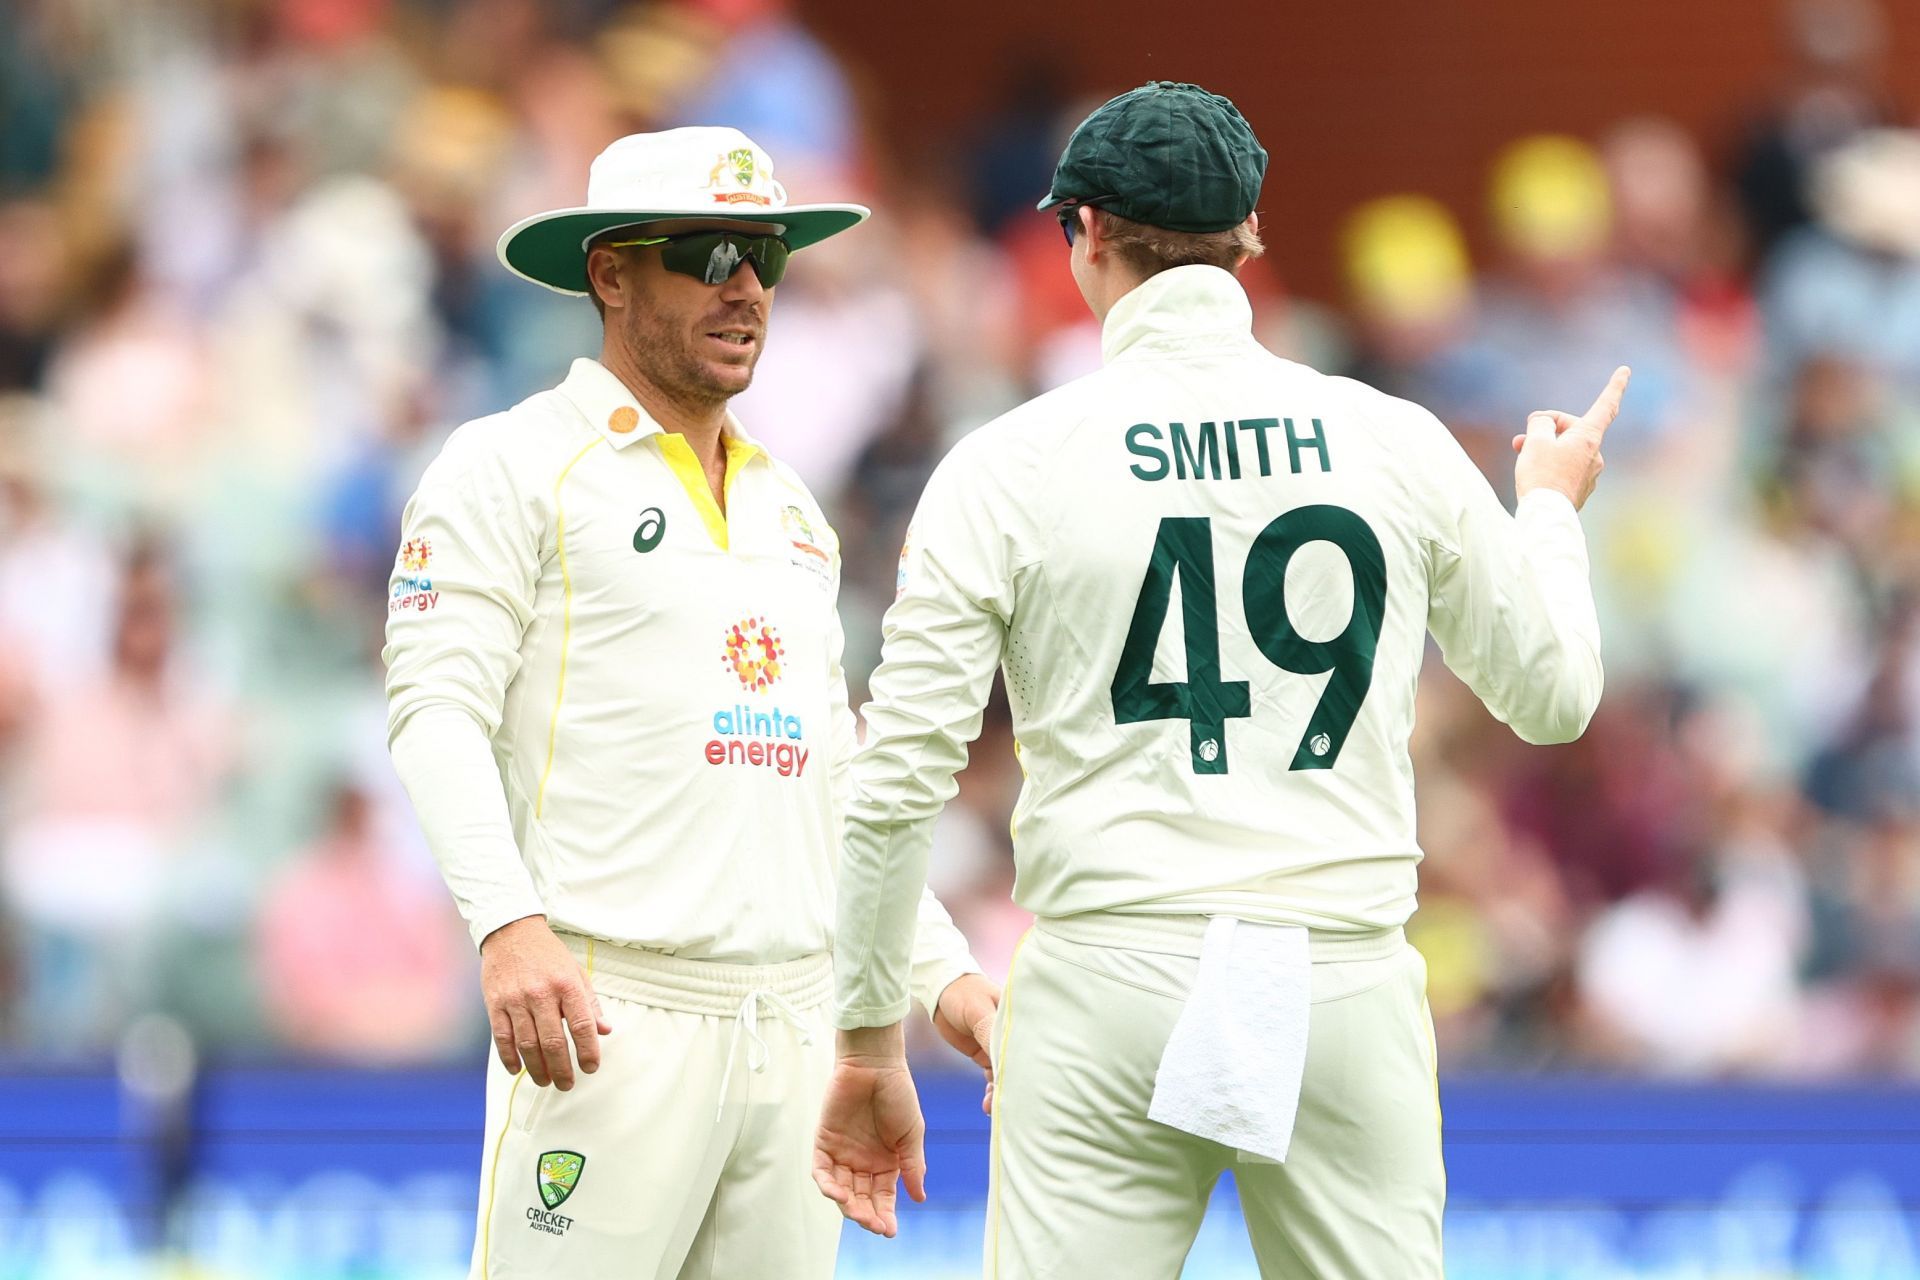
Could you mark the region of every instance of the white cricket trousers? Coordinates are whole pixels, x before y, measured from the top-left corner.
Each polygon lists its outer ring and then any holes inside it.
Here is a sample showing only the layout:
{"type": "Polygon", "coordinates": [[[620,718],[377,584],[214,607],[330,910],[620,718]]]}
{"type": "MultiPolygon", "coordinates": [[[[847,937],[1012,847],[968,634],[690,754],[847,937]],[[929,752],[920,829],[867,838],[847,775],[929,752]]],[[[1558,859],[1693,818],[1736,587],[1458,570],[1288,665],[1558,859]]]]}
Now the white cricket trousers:
{"type": "Polygon", "coordinates": [[[1308,1046],[1296,1126],[1285,1163],[1269,1162],[1147,1119],[1158,1065],[1197,971],[1206,918],[1090,913],[1039,921],[1017,949],[995,1027],[996,1094],[983,1274],[990,1280],[1176,1280],[1197,1233],[1211,1192],[1223,1171],[1232,1168],[1262,1280],[1439,1280],[1444,1183],[1434,1050],[1423,959],[1397,929],[1361,935],[1312,934],[1308,1046]]]}
{"type": "Polygon", "coordinates": [[[564,1093],[509,1072],[491,1056],[477,1231],[470,1277],[599,1280],[831,1280],[842,1218],[810,1180],[813,1140],[834,1051],[831,958],[824,954],[781,965],[749,966],[689,960],[562,935],[586,969],[614,1032],[602,1040],[602,1065],[564,1093]]]}

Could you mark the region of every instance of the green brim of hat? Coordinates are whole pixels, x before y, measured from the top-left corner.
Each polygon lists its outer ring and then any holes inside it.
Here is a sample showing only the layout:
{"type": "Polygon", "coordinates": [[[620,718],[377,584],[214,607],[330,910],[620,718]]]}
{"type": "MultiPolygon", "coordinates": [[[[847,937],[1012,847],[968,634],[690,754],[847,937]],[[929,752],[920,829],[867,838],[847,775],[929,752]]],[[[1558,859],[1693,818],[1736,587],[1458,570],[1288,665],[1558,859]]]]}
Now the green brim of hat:
{"type": "Polygon", "coordinates": [[[584,296],[590,291],[586,273],[587,242],[612,229],[659,221],[693,221],[707,218],[729,222],[774,224],[782,228],[779,236],[795,251],[851,228],[871,215],[865,206],[849,205],[811,205],[747,211],[636,210],[572,209],[534,215],[513,225],[498,239],[497,257],[512,273],[556,292],[584,296]]]}

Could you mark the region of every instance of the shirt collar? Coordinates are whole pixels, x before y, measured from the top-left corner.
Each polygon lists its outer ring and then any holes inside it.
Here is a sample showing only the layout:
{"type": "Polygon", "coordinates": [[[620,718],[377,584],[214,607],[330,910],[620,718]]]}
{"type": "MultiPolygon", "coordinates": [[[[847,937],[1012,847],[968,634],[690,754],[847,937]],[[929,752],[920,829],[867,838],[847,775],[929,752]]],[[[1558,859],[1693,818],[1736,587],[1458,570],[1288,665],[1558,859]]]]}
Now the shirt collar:
{"type": "MultiPolygon", "coordinates": [[[[582,357],[574,360],[569,372],[558,388],[574,405],[596,431],[618,450],[643,437],[666,433],[664,429],[637,400],[622,381],[596,359],[582,357]]],[[[754,453],[765,455],[764,446],[748,435],[730,410],[723,423],[723,435],[730,456],[742,462],[754,453]]]]}
{"type": "Polygon", "coordinates": [[[1248,337],[1252,331],[1252,308],[1244,289],[1231,273],[1213,266],[1189,265],[1158,272],[1122,297],[1109,312],[1102,327],[1102,358],[1108,363],[1138,348],[1169,348],[1196,342],[1216,343],[1223,337],[1248,337]]]}

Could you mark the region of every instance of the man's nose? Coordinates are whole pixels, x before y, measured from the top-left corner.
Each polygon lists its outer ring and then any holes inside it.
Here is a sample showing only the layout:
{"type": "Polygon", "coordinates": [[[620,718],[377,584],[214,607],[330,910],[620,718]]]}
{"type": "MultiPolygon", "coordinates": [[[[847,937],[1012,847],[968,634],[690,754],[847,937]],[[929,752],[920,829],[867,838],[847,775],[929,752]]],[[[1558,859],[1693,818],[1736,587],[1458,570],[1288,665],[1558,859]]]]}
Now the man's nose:
{"type": "Polygon", "coordinates": [[[749,257],[743,255],[729,277],[720,287],[719,298],[730,303],[753,303],[764,299],[769,291],[761,282],[749,257]]]}

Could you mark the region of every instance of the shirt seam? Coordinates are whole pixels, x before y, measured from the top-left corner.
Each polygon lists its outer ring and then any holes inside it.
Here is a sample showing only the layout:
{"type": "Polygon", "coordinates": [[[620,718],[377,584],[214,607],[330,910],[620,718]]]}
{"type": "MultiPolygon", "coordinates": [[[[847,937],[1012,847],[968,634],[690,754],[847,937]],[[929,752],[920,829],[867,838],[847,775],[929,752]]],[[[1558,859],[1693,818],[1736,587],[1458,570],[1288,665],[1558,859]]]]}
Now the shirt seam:
{"type": "Polygon", "coordinates": [[[597,436],[578,451],[558,475],[553,486],[556,526],[556,555],[562,575],[562,630],[555,701],[549,724],[547,754],[534,804],[534,819],[542,819],[544,812],[544,799],[556,759],[558,724],[564,700],[571,633],[571,614],[573,593],[566,553],[566,518],[562,491],[564,483],[576,464],[597,446],[606,443],[605,436],[597,436]]]}

